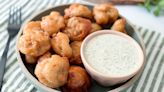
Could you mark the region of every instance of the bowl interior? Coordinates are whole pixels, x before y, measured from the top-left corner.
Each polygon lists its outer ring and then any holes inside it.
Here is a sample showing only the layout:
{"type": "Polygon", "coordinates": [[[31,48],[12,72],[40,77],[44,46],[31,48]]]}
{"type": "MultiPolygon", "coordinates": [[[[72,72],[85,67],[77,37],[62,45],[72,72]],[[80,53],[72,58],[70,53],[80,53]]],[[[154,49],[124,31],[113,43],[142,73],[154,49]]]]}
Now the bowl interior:
{"type": "MultiPolygon", "coordinates": [[[[101,86],[96,82],[93,80],[92,81],[92,86],[90,90],[90,92],[105,92],[113,90],[118,88],[122,86],[123,85],[127,84],[128,82],[129,81],[133,79],[134,78],[129,79],[128,81],[124,82],[124,83],[109,87],[105,87],[101,86]]],[[[52,11],[57,11],[61,13],[63,16],[64,14],[64,9],[70,6],[68,5],[60,5],[62,6],[55,7],[45,10],[42,12],[38,14],[31,19],[30,18],[30,22],[31,20],[38,21],[36,20],[41,20],[42,17],[47,15],[52,11]]],[[[128,35],[129,35],[137,41],[143,50],[144,50],[143,44],[141,40],[141,37],[139,37],[138,33],[135,31],[134,30],[132,26],[131,26],[129,22],[127,22],[126,25],[126,30],[128,35]]],[[[24,62],[23,63],[25,67],[26,67],[30,74],[31,73],[36,79],[36,76],[34,74],[35,65],[28,64],[24,62]]],[[[19,55],[20,55],[23,62],[24,60],[25,62],[25,56],[19,52],[18,56],[19,55]]],[[[91,10],[93,7],[94,6],[87,5],[91,10]]],[[[22,34],[22,29],[20,31],[21,33],[19,34],[22,34]]]]}

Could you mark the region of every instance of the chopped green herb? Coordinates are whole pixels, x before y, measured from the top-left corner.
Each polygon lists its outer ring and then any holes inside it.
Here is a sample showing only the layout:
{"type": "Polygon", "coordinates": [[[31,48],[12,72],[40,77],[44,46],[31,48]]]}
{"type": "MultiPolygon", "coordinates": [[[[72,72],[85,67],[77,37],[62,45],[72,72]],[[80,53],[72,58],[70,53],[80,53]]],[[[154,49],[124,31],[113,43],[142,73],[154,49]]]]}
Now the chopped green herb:
{"type": "Polygon", "coordinates": [[[154,15],[158,16],[163,9],[164,11],[164,0],[145,0],[145,1],[144,5],[149,12],[153,11],[154,15]]]}

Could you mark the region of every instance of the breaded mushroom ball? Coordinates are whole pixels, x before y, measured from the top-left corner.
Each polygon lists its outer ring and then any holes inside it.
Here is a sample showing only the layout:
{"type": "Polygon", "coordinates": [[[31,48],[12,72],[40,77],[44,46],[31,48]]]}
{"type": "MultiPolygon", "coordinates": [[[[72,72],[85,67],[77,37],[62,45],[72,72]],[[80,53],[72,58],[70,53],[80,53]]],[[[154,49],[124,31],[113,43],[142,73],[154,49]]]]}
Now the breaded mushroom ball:
{"type": "Polygon", "coordinates": [[[118,32],[126,33],[125,27],[126,23],[126,20],[124,19],[119,19],[115,21],[111,28],[113,30],[120,31],[118,32]]]}
{"type": "Polygon", "coordinates": [[[67,81],[68,74],[69,68],[69,62],[67,58],[65,57],[61,57],[58,55],[53,55],[49,58],[45,59],[37,64],[35,70],[35,74],[39,81],[43,84],[49,87],[53,88],[57,88],[64,85],[67,81]]]}
{"type": "Polygon", "coordinates": [[[82,17],[91,19],[92,18],[92,14],[91,10],[88,10],[90,9],[86,6],[78,4],[75,3],[75,4],[70,5],[70,7],[65,9],[64,13],[65,12],[64,18],[65,16],[65,18],[76,17],[82,17]]]}
{"type": "Polygon", "coordinates": [[[25,34],[20,37],[18,43],[18,47],[21,53],[22,52],[24,54],[32,56],[37,57],[42,55],[49,50],[51,46],[50,44],[50,40],[49,36],[46,32],[40,31],[36,31],[34,30],[28,34],[25,34]]]}
{"type": "Polygon", "coordinates": [[[32,56],[28,55],[25,55],[25,57],[26,63],[31,64],[36,64],[37,62],[37,57],[32,56]]]}
{"type": "Polygon", "coordinates": [[[96,23],[92,23],[92,28],[89,32],[89,34],[97,31],[102,29],[101,26],[96,23]]]}
{"type": "Polygon", "coordinates": [[[49,33],[50,36],[55,33],[59,32],[60,30],[61,29],[65,27],[64,17],[59,14],[61,13],[54,11],[49,14],[51,15],[48,15],[42,18],[41,24],[41,28],[45,31],[49,33]]]}
{"type": "Polygon", "coordinates": [[[88,19],[83,18],[79,17],[73,17],[69,19],[68,20],[67,25],[64,31],[63,32],[67,34],[69,36],[70,40],[75,41],[82,41],[87,35],[91,29],[91,21],[88,19]]]}
{"type": "Polygon", "coordinates": [[[47,79],[45,79],[43,72],[42,72],[45,66],[48,62],[47,60],[43,60],[42,62],[38,62],[35,68],[34,73],[38,79],[39,81],[40,82],[46,86],[53,88],[54,87],[54,83],[49,82],[47,79]]]}
{"type": "Polygon", "coordinates": [[[95,19],[97,24],[101,24],[102,25],[110,23],[112,23],[118,18],[119,14],[117,9],[110,3],[108,3],[104,4],[98,5],[93,8],[93,12],[94,18],[95,19]]]}
{"type": "Polygon", "coordinates": [[[42,30],[41,27],[40,21],[31,21],[29,22],[25,25],[23,30],[23,34],[27,34],[32,32],[33,30],[38,31],[42,30]]]}
{"type": "Polygon", "coordinates": [[[82,65],[82,63],[80,53],[80,49],[82,42],[80,41],[75,41],[70,44],[70,45],[72,49],[72,57],[70,58],[70,62],[71,64],[82,65]]]}
{"type": "Polygon", "coordinates": [[[91,83],[89,82],[91,82],[89,77],[86,71],[84,71],[86,70],[78,66],[71,66],[69,70],[68,78],[68,82],[62,87],[63,92],[89,92],[90,85],[91,83]]]}
{"type": "Polygon", "coordinates": [[[69,42],[69,37],[65,34],[61,32],[56,33],[58,34],[54,34],[52,39],[51,40],[51,44],[54,51],[58,54],[62,56],[70,58],[72,55],[72,50],[69,43],[70,41],[69,42]]]}
{"type": "Polygon", "coordinates": [[[43,55],[38,58],[38,62],[44,61],[43,60],[51,57],[51,53],[49,51],[43,54],[43,55]]]}

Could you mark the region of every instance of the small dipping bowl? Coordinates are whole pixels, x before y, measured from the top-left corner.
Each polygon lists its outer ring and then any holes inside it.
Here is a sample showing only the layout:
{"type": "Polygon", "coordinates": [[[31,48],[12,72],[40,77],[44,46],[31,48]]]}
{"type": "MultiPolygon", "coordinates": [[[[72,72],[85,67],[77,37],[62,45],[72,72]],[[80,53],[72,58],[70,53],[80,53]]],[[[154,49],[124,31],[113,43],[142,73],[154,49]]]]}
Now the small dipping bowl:
{"type": "MultiPolygon", "coordinates": [[[[144,63],[144,55],[142,50],[138,43],[132,38],[126,34],[119,32],[111,30],[101,30],[96,32],[95,32],[87,36],[82,43],[81,48],[81,56],[83,64],[87,71],[91,76],[94,80],[95,80],[100,84],[104,86],[112,86],[117,84],[122,83],[133,77],[136,73],[140,70],[144,63]],[[94,38],[102,35],[117,36],[124,41],[128,42],[128,44],[132,44],[130,45],[134,47],[134,49],[130,49],[131,50],[135,50],[135,55],[130,55],[130,57],[132,56],[136,56],[136,62],[134,63],[138,64],[133,68],[132,66],[130,71],[127,68],[127,73],[123,74],[122,74],[106,73],[97,69],[101,67],[96,67],[96,68],[91,65],[91,62],[90,64],[87,58],[89,58],[88,57],[85,52],[87,48],[86,48],[88,44],[94,38]]],[[[97,52],[101,52],[101,48],[94,50],[95,52],[92,52],[95,54],[97,52]]],[[[110,42],[104,42],[104,44],[102,44],[101,43],[102,49],[105,44],[110,42]]],[[[126,64],[129,64],[131,66],[128,62],[130,62],[132,64],[129,59],[129,61],[123,65],[125,66],[126,68],[126,64]]],[[[116,67],[111,65],[107,66],[105,67],[116,67]]],[[[94,47],[94,44],[89,44],[93,46],[90,46],[91,48],[94,47]]],[[[113,59],[109,62],[115,62],[115,58],[113,61],[113,59]]],[[[114,51],[110,53],[112,54],[117,50],[113,50],[114,51]]],[[[112,43],[116,45],[119,43],[115,42],[117,43],[112,43]]],[[[107,48],[111,49],[114,47],[109,47],[107,48]]],[[[118,55],[116,55],[116,58],[120,56],[118,55]]],[[[100,45],[98,41],[97,44],[98,45],[100,45]]],[[[128,48],[124,48],[127,50],[129,50],[128,48]]],[[[92,58],[97,58],[95,57],[89,57],[92,58]]],[[[123,53],[125,52],[121,53],[119,54],[125,54],[123,53]]],[[[98,60],[97,61],[93,63],[95,64],[98,60]]],[[[119,68],[118,66],[117,65],[115,66],[119,68]]],[[[96,59],[92,59],[92,61],[94,60],[96,59]]],[[[94,39],[92,42],[95,41],[94,39]]],[[[123,66],[122,64],[120,67],[123,66]]],[[[122,60],[120,59],[119,59],[120,61],[122,60]]],[[[100,62],[96,63],[99,64],[99,63],[100,62]]],[[[100,56],[101,58],[101,53],[100,56]]],[[[126,60],[125,58],[124,61],[126,60]]],[[[98,39],[97,37],[96,39],[98,39]]],[[[91,60],[90,58],[89,60],[91,60]]],[[[107,57],[108,59],[108,56],[107,57]]]]}

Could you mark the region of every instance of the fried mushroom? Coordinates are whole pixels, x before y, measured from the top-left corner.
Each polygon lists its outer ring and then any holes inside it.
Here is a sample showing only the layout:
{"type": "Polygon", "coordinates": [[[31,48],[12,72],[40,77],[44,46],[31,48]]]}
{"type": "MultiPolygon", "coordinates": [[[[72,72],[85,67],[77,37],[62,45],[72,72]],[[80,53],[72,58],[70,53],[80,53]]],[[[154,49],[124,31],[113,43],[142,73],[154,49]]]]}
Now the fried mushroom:
{"type": "Polygon", "coordinates": [[[117,9],[110,3],[105,3],[107,4],[101,4],[94,7],[93,10],[94,19],[95,19],[97,24],[106,25],[104,24],[112,23],[117,19],[119,14],[117,9]]]}
{"type": "Polygon", "coordinates": [[[33,31],[38,31],[43,30],[41,28],[40,21],[31,21],[29,22],[25,25],[23,30],[23,34],[27,34],[32,32],[33,31]]]}
{"type": "Polygon", "coordinates": [[[38,62],[40,62],[47,58],[50,58],[51,57],[51,53],[49,51],[47,52],[38,58],[38,62]]]}
{"type": "Polygon", "coordinates": [[[35,74],[39,81],[43,84],[49,87],[53,88],[57,88],[64,85],[67,81],[68,74],[69,68],[69,62],[67,58],[65,57],[61,57],[58,55],[53,55],[49,58],[45,59],[37,64],[35,70],[35,74]]]}
{"type": "Polygon", "coordinates": [[[69,37],[65,34],[61,32],[56,33],[58,34],[54,34],[52,39],[51,40],[51,44],[54,51],[58,54],[62,56],[64,56],[70,58],[72,55],[72,50],[69,44],[69,37]]]}
{"type": "Polygon", "coordinates": [[[49,14],[51,15],[48,15],[42,18],[41,24],[41,28],[45,31],[49,33],[50,36],[55,33],[59,32],[60,30],[61,29],[65,27],[64,17],[59,14],[61,13],[54,11],[49,14]]]}
{"type": "Polygon", "coordinates": [[[80,49],[82,42],[80,41],[75,41],[70,44],[70,45],[72,49],[72,57],[70,58],[70,62],[71,64],[82,65],[82,62],[80,54],[80,49]]]}
{"type": "Polygon", "coordinates": [[[26,63],[30,64],[34,64],[37,63],[37,57],[32,56],[28,55],[25,55],[25,57],[26,63]]]}
{"type": "Polygon", "coordinates": [[[89,32],[89,34],[97,31],[102,29],[101,26],[96,23],[92,23],[92,28],[89,32]]]}
{"type": "Polygon", "coordinates": [[[82,41],[87,35],[91,29],[91,21],[90,20],[79,17],[73,17],[69,19],[68,20],[67,25],[64,31],[63,32],[67,34],[69,36],[70,40],[75,41],[82,41]]]}
{"type": "Polygon", "coordinates": [[[65,18],[76,17],[82,17],[91,19],[92,18],[92,14],[91,10],[88,10],[90,9],[86,6],[78,4],[73,4],[71,5],[70,6],[70,7],[65,9],[64,13],[65,12],[64,18],[65,16],[65,18]]]}
{"type": "Polygon", "coordinates": [[[124,19],[119,19],[115,21],[111,28],[113,30],[118,31],[124,33],[126,33],[125,27],[126,23],[126,20],[124,19]]]}
{"type": "Polygon", "coordinates": [[[42,74],[43,69],[48,62],[47,60],[43,60],[42,62],[38,62],[35,68],[34,73],[38,79],[40,83],[41,83],[48,87],[54,88],[54,84],[45,79],[43,72],[42,74]]]}
{"type": "Polygon", "coordinates": [[[42,55],[49,50],[51,46],[50,44],[50,40],[49,36],[46,32],[40,31],[36,31],[35,30],[31,31],[29,34],[25,34],[20,37],[18,43],[18,47],[21,53],[22,52],[24,54],[32,56],[37,57],[42,55]]]}
{"type": "Polygon", "coordinates": [[[86,71],[84,71],[86,70],[78,66],[71,66],[69,70],[68,79],[67,83],[62,87],[63,92],[88,92],[89,90],[90,85],[91,85],[89,76],[88,75],[86,71]]]}

